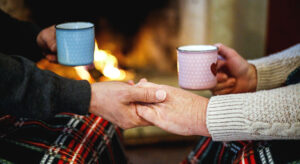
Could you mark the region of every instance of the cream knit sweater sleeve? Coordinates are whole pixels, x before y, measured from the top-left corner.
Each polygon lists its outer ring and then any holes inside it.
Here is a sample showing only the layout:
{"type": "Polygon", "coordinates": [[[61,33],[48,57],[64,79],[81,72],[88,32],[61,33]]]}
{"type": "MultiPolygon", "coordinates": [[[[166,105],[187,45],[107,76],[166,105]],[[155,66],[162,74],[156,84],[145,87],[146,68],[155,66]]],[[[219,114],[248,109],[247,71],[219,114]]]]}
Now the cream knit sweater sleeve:
{"type": "Polygon", "coordinates": [[[248,62],[252,64],[256,67],[257,73],[257,90],[270,89],[274,88],[279,87],[286,81],[288,75],[294,70],[300,66],[300,43],[280,52],[273,54],[272,55],[255,60],[248,60],[248,62]]]}
{"type": "Polygon", "coordinates": [[[300,66],[300,44],[299,44],[284,51],[257,60],[249,61],[250,63],[254,64],[257,70],[258,84],[258,90],[261,90],[254,93],[232,94],[228,95],[216,96],[211,97],[207,109],[206,125],[214,141],[252,140],[286,139],[300,139],[300,83],[283,87],[277,88],[283,84],[291,72],[300,66]],[[269,90],[263,90],[264,89],[271,89],[269,90]]]}

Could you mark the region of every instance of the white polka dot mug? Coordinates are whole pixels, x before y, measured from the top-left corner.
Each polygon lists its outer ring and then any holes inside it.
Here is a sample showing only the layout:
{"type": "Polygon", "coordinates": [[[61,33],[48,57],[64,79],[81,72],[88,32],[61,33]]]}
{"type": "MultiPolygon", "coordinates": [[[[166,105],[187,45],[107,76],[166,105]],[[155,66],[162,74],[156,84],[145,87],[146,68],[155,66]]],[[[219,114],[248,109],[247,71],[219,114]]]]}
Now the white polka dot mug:
{"type": "Polygon", "coordinates": [[[65,65],[72,66],[85,65],[92,64],[94,59],[95,36],[94,31],[94,24],[89,22],[68,22],[66,23],[62,23],[55,26],[56,28],[57,55],[59,63],[65,65]]]}
{"type": "Polygon", "coordinates": [[[195,90],[201,90],[210,89],[214,87],[217,83],[216,76],[216,65],[218,54],[218,49],[216,46],[206,45],[188,45],[184,46],[177,47],[177,52],[178,80],[180,88],[195,90]]]}

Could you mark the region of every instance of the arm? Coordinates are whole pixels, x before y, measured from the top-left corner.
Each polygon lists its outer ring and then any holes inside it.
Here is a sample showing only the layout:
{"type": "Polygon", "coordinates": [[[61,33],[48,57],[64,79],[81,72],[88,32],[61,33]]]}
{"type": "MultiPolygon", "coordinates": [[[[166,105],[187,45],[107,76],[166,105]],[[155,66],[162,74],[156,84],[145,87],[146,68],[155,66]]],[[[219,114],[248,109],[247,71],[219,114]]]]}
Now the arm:
{"type": "Polygon", "coordinates": [[[214,140],[221,141],[244,140],[256,140],[279,139],[300,139],[300,84],[298,84],[270,90],[266,91],[259,91],[255,93],[233,94],[229,95],[215,96],[211,98],[208,104],[206,122],[209,132],[214,140]]]}
{"type": "Polygon", "coordinates": [[[91,94],[91,91],[89,83],[85,81],[77,81],[64,78],[57,75],[51,72],[38,69],[33,62],[30,61],[25,58],[16,56],[7,56],[0,53],[0,106],[1,112],[20,117],[25,117],[41,119],[47,119],[60,112],[70,112],[80,114],[85,114],[88,112],[91,94]]]}
{"type": "Polygon", "coordinates": [[[0,113],[8,114],[19,117],[24,117],[36,119],[47,119],[52,117],[56,114],[62,112],[69,112],[79,114],[86,114],[89,112],[102,117],[107,120],[112,122],[125,129],[150,124],[138,116],[136,110],[136,102],[153,103],[165,101],[165,93],[161,96],[162,92],[154,88],[150,89],[138,88],[129,84],[120,82],[101,82],[90,85],[87,81],[82,81],[67,79],[48,71],[38,69],[34,63],[22,57],[14,56],[6,56],[0,53],[0,113]]]}
{"type": "Polygon", "coordinates": [[[11,17],[7,14],[0,10],[0,19],[2,23],[1,22],[0,31],[0,52],[7,54],[15,55],[16,54],[21,55],[25,57],[34,61],[38,61],[39,60],[43,57],[42,52],[38,45],[37,44],[37,36],[41,29],[32,23],[20,21],[15,19],[11,17]]]}
{"type": "Polygon", "coordinates": [[[142,87],[154,87],[162,89],[168,93],[166,99],[163,103],[142,105],[138,107],[138,114],[146,120],[163,129],[172,133],[183,135],[191,135],[212,136],[213,140],[220,141],[245,140],[289,139],[300,139],[300,84],[293,85],[266,91],[260,91],[253,93],[232,94],[212,97],[209,99],[202,97],[181,89],[163,85],[159,85],[147,82],[143,82],[138,85],[142,87]]]}
{"type": "Polygon", "coordinates": [[[257,73],[257,86],[256,90],[259,90],[276,88],[283,85],[287,79],[288,75],[294,70],[299,67],[300,67],[300,44],[291,47],[287,49],[269,56],[265,57],[255,60],[249,60],[248,62],[254,65],[256,69],[257,73]]]}

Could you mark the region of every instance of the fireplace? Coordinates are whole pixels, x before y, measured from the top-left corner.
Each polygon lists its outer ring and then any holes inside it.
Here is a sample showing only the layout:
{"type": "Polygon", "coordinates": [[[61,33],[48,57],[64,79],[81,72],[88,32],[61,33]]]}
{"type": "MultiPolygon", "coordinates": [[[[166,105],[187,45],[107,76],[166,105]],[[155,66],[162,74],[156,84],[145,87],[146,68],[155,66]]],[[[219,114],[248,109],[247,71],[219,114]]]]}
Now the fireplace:
{"type": "MultiPolygon", "coordinates": [[[[264,55],[265,49],[266,24],[267,16],[267,0],[255,0],[247,2],[234,1],[226,2],[214,0],[149,0],[143,1],[137,0],[123,1],[111,0],[107,1],[103,0],[70,1],[50,0],[41,1],[39,0],[0,0],[0,7],[13,16],[23,20],[27,20],[34,21],[43,28],[58,23],[69,21],[90,21],[96,24],[96,38],[99,49],[109,53],[117,59],[118,64],[110,70],[114,70],[115,74],[124,74],[114,69],[116,68],[132,73],[137,80],[140,74],[151,75],[156,78],[160,75],[171,75],[176,77],[176,47],[185,44],[213,44],[219,42],[223,43],[235,49],[248,59],[256,58],[264,55]]],[[[58,65],[54,70],[54,66],[42,66],[46,69],[50,68],[62,75],[76,79],[80,79],[80,76],[73,77],[80,71],[86,78],[87,76],[85,72],[86,67],[81,67],[67,71],[68,68],[58,65]],[[63,67],[63,70],[58,69],[59,67],[63,67]]],[[[88,67],[88,73],[97,80],[108,80],[105,78],[99,78],[104,76],[102,72],[92,67],[88,67]]],[[[121,78],[114,78],[117,80],[123,79],[121,78]]],[[[169,83],[165,84],[175,84],[175,82],[169,83]]]]}
{"type": "Polygon", "coordinates": [[[122,81],[133,80],[141,76],[153,74],[176,75],[176,50],[179,25],[179,16],[178,9],[179,1],[163,0],[141,1],[136,0],[130,1],[118,1],[114,0],[108,1],[101,0],[95,1],[73,1],[70,3],[64,1],[54,0],[38,1],[40,0],[23,0],[31,12],[31,19],[43,28],[51,25],[68,21],[89,21],[95,23],[95,33],[96,43],[94,64],[88,66],[68,67],[56,64],[50,63],[44,60],[40,61],[37,65],[41,68],[50,70],[64,77],[76,79],[83,79],[87,80],[91,83],[99,81],[106,81],[113,80],[122,81]]]}

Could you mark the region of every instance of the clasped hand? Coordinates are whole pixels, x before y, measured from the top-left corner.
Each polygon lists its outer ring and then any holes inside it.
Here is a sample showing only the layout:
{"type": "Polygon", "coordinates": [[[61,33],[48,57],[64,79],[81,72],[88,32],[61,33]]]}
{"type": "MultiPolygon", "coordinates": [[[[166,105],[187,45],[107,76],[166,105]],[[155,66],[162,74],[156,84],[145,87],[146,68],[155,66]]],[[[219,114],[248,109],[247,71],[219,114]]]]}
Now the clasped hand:
{"type": "Polygon", "coordinates": [[[141,126],[155,125],[169,132],[184,135],[209,135],[206,127],[205,120],[206,108],[208,101],[208,99],[191,93],[178,88],[150,83],[143,79],[137,85],[119,82],[101,82],[92,84],[92,96],[89,111],[115,124],[124,129],[126,129],[141,126]]]}

